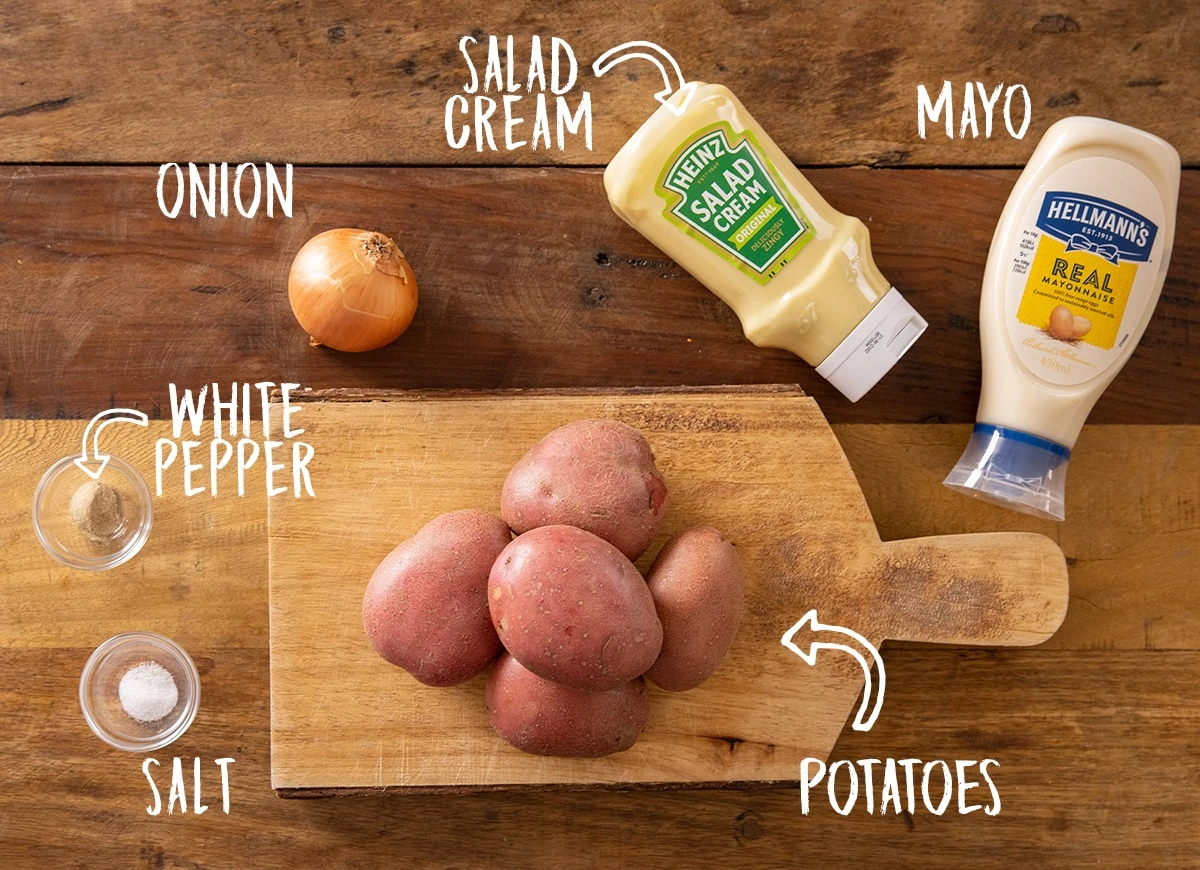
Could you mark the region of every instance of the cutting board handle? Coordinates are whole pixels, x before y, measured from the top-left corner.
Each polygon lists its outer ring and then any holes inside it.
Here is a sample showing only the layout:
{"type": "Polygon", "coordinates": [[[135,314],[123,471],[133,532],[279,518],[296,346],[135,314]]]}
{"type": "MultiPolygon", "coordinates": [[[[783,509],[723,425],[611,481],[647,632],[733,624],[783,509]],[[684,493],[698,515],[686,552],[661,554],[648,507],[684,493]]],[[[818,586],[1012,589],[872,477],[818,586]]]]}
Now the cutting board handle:
{"type": "Polygon", "coordinates": [[[884,636],[890,639],[950,644],[1011,646],[1034,645],[1051,637],[1065,618],[1069,594],[1066,560],[1060,548],[1046,536],[1024,531],[940,536],[884,542],[880,563],[880,614],[885,616],[884,636]]]}

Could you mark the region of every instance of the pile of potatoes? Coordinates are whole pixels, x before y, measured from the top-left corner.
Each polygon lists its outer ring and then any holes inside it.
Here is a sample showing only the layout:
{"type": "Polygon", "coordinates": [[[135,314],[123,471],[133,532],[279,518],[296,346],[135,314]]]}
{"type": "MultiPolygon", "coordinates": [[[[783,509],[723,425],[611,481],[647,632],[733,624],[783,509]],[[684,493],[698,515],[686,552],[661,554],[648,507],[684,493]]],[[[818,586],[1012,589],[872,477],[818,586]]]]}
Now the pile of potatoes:
{"type": "Polygon", "coordinates": [[[651,707],[645,679],[670,692],[696,688],[716,670],[734,640],[742,608],[744,580],[734,546],[712,528],[690,528],[667,541],[644,579],[634,564],[654,539],[667,505],[667,487],[647,440],[633,427],[611,420],[582,420],[556,429],[531,449],[511,470],[501,492],[501,518],[481,510],[460,510],[435,518],[384,558],[367,585],[363,603],[363,624],[372,646],[382,657],[427,685],[449,687],[492,667],[484,692],[489,718],[497,733],[517,748],[540,755],[595,757],[629,749],[644,731],[651,707]]]}

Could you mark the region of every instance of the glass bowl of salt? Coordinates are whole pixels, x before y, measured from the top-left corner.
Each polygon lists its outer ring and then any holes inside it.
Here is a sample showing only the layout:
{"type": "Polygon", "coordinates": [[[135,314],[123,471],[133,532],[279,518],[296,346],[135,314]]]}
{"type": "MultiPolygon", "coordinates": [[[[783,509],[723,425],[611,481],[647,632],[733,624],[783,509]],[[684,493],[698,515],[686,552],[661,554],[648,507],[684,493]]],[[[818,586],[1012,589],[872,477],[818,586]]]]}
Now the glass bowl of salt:
{"type": "Polygon", "coordinates": [[[187,652],[173,641],[161,635],[147,632],[129,632],[112,637],[97,648],[85,664],[80,681],[80,701],[85,720],[93,732],[105,742],[119,749],[135,752],[151,751],[169,745],[186,731],[196,716],[200,697],[199,673],[187,652]]]}

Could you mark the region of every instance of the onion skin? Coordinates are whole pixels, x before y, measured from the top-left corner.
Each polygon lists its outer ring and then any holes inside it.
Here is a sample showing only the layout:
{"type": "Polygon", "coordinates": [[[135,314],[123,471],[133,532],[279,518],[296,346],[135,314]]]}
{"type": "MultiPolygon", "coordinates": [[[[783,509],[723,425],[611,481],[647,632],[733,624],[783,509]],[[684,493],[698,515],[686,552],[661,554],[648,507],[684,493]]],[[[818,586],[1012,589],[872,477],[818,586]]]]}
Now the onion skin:
{"type": "Polygon", "coordinates": [[[377,349],[391,343],[408,328],[416,312],[418,297],[417,283],[412,268],[394,241],[379,232],[338,227],[313,236],[297,253],[289,273],[288,292],[292,311],[314,346],[323,345],[344,352],[359,352],[377,349]]]}

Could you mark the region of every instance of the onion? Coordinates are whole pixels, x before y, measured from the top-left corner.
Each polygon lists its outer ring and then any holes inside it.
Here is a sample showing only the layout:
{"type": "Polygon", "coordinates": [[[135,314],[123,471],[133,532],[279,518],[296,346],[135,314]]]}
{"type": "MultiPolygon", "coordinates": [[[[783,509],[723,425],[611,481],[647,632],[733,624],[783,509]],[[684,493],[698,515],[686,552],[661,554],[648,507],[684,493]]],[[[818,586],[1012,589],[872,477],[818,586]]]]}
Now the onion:
{"type": "Polygon", "coordinates": [[[298,251],[290,271],[288,285],[289,302],[296,319],[309,334],[312,346],[324,345],[342,351],[356,352],[377,349],[390,343],[407,329],[416,312],[418,292],[415,276],[405,257],[393,240],[380,233],[356,229],[340,228],[322,232],[311,239],[298,251]]]}

